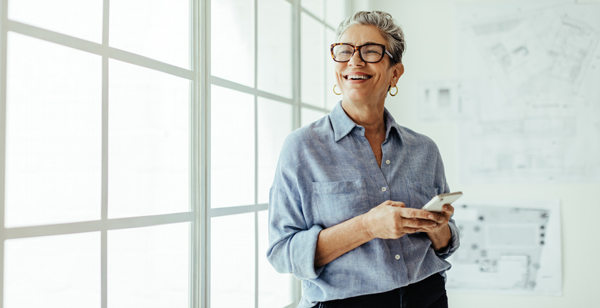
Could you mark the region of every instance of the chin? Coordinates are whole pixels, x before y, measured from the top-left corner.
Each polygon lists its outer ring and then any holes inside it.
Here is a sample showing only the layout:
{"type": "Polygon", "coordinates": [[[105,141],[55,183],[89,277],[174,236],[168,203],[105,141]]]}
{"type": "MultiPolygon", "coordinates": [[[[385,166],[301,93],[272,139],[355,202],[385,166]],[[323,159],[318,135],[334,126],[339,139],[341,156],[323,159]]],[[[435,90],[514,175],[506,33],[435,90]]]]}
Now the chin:
{"type": "Polygon", "coordinates": [[[351,101],[368,101],[372,99],[372,94],[371,92],[355,91],[349,91],[351,92],[347,95],[346,96],[347,99],[351,101]]]}

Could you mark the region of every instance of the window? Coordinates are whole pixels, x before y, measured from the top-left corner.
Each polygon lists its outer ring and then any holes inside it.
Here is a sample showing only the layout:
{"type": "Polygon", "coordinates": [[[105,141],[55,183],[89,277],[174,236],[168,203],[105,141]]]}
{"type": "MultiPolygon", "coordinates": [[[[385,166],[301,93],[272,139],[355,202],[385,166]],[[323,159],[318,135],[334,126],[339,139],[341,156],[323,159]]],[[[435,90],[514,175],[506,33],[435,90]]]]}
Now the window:
{"type": "Polygon", "coordinates": [[[0,308],[33,306],[56,307],[294,307],[300,297],[300,284],[293,276],[276,273],[266,259],[267,242],[268,194],[283,140],[293,130],[326,115],[339,99],[331,94],[333,65],[328,53],[335,27],[349,12],[346,0],[309,1],[263,0],[154,0],[86,1],[0,0],[0,241],[0,308]]]}
{"type": "Polygon", "coordinates": [[[211,91],[210,118],[211,124],[210,217],[210,303],[214,307],[295,307],[299,300],[300,284],[292,275],[276,273],[266,259],[267,246],[268,194],[283,141],[292,130],[324,117],[339,100],[331,91],[334,83],[333,68],[328,46],[334,41],[334,30],[347,14],[346,1],[225,0],[211,2],[211,91]]]}
{"type": "Polygon", "coordinates": [[[335,84],[334,65],[329,52],[329,46],[335,42],[335,31],[339,25],[350,13],[349,7],[344,0],[329,0],[325,1],[313,0],[302,0],[301,25],[301,82],[302,108],[301,112],[302,126],[310,123],[326,115],[342,98],[333,93],[333,88],[335,84]]]}
{"type": "Polygon", "coordinates": [[[200,118],[194,116],[198,106],[198,99],[191,99],[199,65],[191,56],[197,35],[191,25],[198,3],[185,0],[57,1],[1,1],[1,123],[2,183],[0,213],[2,244],[0,251],[0,265],[4,274],[0,276],[0,307],[190,307],[190,303],[198,303],[196,275],[200,269],[196,249],[200,205],[192,192],[200,186],[199,176],[192,172],[197,169],[200,154],[192,146],[200,137],[192,132],[200,118]]]}
{"type": "Polygon", "coordinates": [[[265,256],[268,244],[267,229],[268,192],[272,181],[280,149],[284,139],[294,128],[293,117],[294,113],[292,55],[292,3],[280,0],[226,0],[211,2],[211,101],[210,108],[211,130],[210,235],[210,301],[212,307],[286,307],[295,301],[293,276],[276,273],[268,263],[265,256]]]}

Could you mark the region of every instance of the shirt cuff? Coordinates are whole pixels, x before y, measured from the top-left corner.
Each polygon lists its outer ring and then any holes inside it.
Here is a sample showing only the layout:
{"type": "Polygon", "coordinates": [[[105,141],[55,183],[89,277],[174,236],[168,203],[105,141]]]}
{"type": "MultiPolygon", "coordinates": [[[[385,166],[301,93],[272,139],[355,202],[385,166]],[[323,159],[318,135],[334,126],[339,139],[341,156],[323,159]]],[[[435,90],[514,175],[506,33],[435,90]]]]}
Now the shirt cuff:
{"type": "Polygon", "coordinates": [[[317,242],[319,234],[324,228],[318,225],[313,225],[310,229],[296,233],[291,240],[290,245],[290,254],[293,273],[299,280],[310,279],[314,279],[318,277],[324,268],[322,267],[315,269],[315,257],[317,242]]]}
{"type": "Polygon", "coordinates": [[[450,220],[448,223],[451,233],[451,239],[449,245],[441,251],[437,251],[436,254],[440,257],[444,259],[448,258],[450,256],[457,250],[460,245],[459,236],[459,232],[453,220],[450,220]]]}

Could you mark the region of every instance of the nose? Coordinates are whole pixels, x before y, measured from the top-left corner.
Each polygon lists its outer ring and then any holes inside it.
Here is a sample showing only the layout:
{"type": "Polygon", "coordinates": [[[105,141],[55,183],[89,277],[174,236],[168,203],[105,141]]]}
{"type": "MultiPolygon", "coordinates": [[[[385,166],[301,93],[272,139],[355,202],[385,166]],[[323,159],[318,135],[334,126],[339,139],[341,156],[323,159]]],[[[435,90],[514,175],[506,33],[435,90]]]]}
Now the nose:
{"type": "Polygon", "coordinates": [[[364,60],[363,62],[360,56],[360,52],[357,48],[349,61],[348,60],[348,65],[353,66],[364,66],[365,64],[364,60]]]}

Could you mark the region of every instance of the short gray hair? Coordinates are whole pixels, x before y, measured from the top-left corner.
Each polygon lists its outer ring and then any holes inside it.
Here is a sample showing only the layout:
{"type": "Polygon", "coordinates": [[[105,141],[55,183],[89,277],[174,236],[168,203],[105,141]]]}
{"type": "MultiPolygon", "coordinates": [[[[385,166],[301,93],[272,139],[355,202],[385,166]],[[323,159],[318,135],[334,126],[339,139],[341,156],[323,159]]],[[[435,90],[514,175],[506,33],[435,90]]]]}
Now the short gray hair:
{"type": "Polygon", "coordinates": [[[341,22],[336,32],[336,40],[338,41],[346,30],[353,25],[372,25],[377,27],[387,41],[390,50],[388,50],[393,56],[390,62],[391,65],[402,62],[402,56],[405,50],[405,45],[404,34],[401,28],[396,23],[392,16],[388,13],[380,11],[374,11],[370,12],[366,11],[360,11],[341,22]]]}

